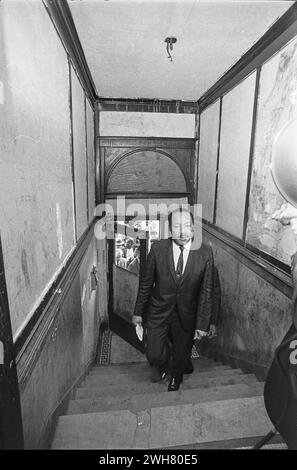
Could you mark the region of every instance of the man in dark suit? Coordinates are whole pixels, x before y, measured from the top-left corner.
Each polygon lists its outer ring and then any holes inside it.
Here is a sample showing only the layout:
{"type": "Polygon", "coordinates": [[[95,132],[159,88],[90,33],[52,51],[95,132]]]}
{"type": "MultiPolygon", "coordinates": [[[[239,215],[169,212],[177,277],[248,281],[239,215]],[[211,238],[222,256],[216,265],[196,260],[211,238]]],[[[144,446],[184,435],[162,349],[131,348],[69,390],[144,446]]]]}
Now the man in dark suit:
{"type": "Polygon", "coordinates": [[[212,313],[213,299],[213,283],[214,267],[212,249],[203,243],[198,249],[191,249],[195,246],[193,242],[194,227],[192,214],[188,211],[182,210],[175,210],[169,216],[169,227],[172,234],[172,238],[155,242],[147,258],[146,271],[140,283],[138,295],[132,321],[135,325],[143,323],[146,328],[146,352],[149,363],[159,367],[161,380],[166,377],[171,350],[170,339],[172,343],[172,358],[171,377],[168,387],[168,391],[178,390],[183,378],[192,346],[193,336],[198,339],[207,334],[212,313]]]}

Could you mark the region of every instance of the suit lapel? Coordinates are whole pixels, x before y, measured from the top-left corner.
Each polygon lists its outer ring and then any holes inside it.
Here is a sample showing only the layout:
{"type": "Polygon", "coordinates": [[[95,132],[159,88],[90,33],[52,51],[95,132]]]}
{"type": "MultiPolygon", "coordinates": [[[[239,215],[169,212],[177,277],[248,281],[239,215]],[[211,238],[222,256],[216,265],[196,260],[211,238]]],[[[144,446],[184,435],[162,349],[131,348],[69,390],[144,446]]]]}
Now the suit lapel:
{"type": "Polygon", "coordinates": [[[168,267],[171,274],[176,284],[177,284],[178,281],[177,280],[174,266],[173,251],[172,242],[170,238],[168,245],[167,256],[168,267]]]}

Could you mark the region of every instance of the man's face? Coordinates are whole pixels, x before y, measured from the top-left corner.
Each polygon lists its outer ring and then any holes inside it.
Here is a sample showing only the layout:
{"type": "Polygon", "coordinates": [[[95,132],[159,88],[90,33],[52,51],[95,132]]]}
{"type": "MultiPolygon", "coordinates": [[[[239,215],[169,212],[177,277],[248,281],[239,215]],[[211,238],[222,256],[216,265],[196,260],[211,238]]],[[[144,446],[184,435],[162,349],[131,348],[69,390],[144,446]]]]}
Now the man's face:
{"type": "Polygon", "coordinates": [[[185,245],[193,236],[193,225],[190,213],[183,211],[177,211],[172,214],[172,224],[171,229],[172,237],[178,245],[185,245]]]}

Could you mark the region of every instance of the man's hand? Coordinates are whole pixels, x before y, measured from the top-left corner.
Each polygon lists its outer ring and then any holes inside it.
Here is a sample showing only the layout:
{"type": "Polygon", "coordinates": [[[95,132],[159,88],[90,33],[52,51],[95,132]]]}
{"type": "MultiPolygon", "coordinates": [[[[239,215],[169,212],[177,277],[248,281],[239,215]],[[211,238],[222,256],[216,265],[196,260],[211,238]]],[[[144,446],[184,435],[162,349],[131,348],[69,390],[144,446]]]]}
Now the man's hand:
{"type": "Polygon", "coordinates": [[[207,336],[208,334],[207,332],[199,330],[195,330],[194,339],[194,340],[198,339],[196,340],[201,340],[203,336],[207,336]]]}
{"type": "Polygon", "coordinates": [[[208,336],[209,339],[212,339],[217,336],[217,330],[216,325],[212,324],[211,324],[209,329],[208,336]]]}
{"type": "Polygon", "coordinates": [[[133,315],[132,318],[132,324],[136,326],[139,325],[141,326],[142,324],[142,318],[141,316],[133,315]]]}

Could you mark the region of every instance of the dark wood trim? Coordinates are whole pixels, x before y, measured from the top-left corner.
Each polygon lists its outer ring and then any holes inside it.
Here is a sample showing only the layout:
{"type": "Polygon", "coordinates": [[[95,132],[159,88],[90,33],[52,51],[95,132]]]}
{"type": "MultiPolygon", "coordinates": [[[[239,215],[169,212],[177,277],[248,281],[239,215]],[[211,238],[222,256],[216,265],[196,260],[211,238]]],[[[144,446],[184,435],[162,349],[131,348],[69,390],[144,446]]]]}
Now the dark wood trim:
{"type": "Polygon", "coordinates": [[[100,108],[100,111],[113,111],[146,112],[164,113],[191,114],[195,114],[196,112],[197,101],[169,100],[147,99],[135,99],[113,98],[102,98],[102,97],[98,100],[100,108]]]}
{"type": "Polygon", "coordinates": [[[0,339],[3,353],[0,364],[0,450],[9,450],[24,449],[24,444],[23,427],[18,379],[15,352],[13,341],[9,303],[5,273],[5,267],[2,246],[2,241],[0,235],[0,339]]]}
{"type": "Polygon", "coordinates": [[[103,202],[101,195],[102,192],[101,187],[101,171],[102,173],[101,164],[100,152],[99,127],[99,123],[100,117],[98,105],[98,102],[96,102],[94,112],[94,127],[95,133],[94,131],[95,147],[95,197],[96,207],[99,203],[103,202]]]}
{"type": "Polygon", "coordinates": [[[108,314],[109,316],[113,314],[113,300],[114,296],[113,279],[113,275],[114,253],[114,240],[107,240],[107,249],[108,263],[107,261],[108,269],[108,277],[107,275],[109,288],[108,291],[108,314]]]}
{"type": "Polygon", "coordinates": [[[195,117],[195,133],[194,154],[194,173],[193,186],[194,198],[194,202],[197,202],[198,190],[198,176],[199,170],[200,138],[200,115],[198,111],[198,105],[197,107],[197,111],[195,117]]]}
{"type": "Polygon", "coordinates": [[[248,211],[249,207],[250,194],[251,186],[251,181],[253,164],[253,160],[255,144],[255,138],[257,121],[258,107],[259,90],[260,84],[261,66],[257,68],[256,77],[254,97],[253,113],[251,135],[249,161],[247,179],[246,197],[245,204],[244,216],[243,227],[243,238],[244,242],[246,239],[246,235],[249,215],[248,211]]]}
{"type": "Polygon", "coordinates": [[[87,137],[88,132],[87,125],[88,127],[87,120],[87,115],[86,100],[86,96],[84,93],[84,103],[85,123],[85,151],[86,171],[86,183],[87,203],[87,220],[89,223],[89,173],[88,154],[88,135],[87,137]]]}
{"type": "Polygon", "coordinates": [[[107,149],[103,148],[103,153],[101,149],[100,148],[100,153],[101,171],[101,199],[103,203],[105,200],[105,196],[106,178],[106,150],[107,149]]]}
{"type": "Polygon", "coordinates": [[[251,252],[267,261],[272,265],[279,269],[285,273],[289,274],[291,273],[291,269],[289,265],[284,263],[285,262],[280,261],[276,258],[244,241],[238,237],[215,225],[205,220],[203,220],[204,225],[214,230],[219,234],[226,237],[236,244],[238,244],[243,247],[247,249],[251,252]]]}
{"type": "Polygon", "coordinates": [[[125,148],[130,147],[134,149],[138,147],[140,148],[145,145],[145,147],[152,149],[158,150],[159,148],[164,149],[164,148],[173,149],[193,149],[196,138],[179,138],[157,137],[159,138],[151,137],[124,137],[110,136],[108,137],[100,136],[100,147],[125,148]]]}
{"type": "Polygon", "coordinates": [[[219,115],[218,137],[217,153],[216,172],[215,187],[214,202],[213,219],[213,223],[217,222],[216,221],[217,202],[218,186],[219,171],[220,151],[221,137],[222,117],[222,104],[223,100],[221,96],[220,100],[219,115]]]}
{"type": "Polygon", "coordinates": [[[69,87],[69,98],[70,120],[70,141],[71,163],[72,182],[73,188],[73,205],[74,215],[73,213],[74,219],[74,231],[75,243],[77,240],[77,228],[76,205],[76,200],[75,179],[74,156],[73,129],[73,115],[72,92],[72,78],[71,65],[70,60],[68,55],[68,65],[69,87]]]}
{"type": "Polygon", "coordinates": [[[79,76],[84,89],[88,96],[94,109],[95,102],[97,98],[97,91],[86,60],[83,50],[72,16],[69,6],[66,0],[43,0],[43,3],[59,35],[64,46],[70,57],[79,76]]]}
{"type": "MultiPolygon", "coordinates": [[[[40,304],[37,308],[20,334],[16,339],[15,344],[15,351],[19,361],[20,361],[20,357],[26,349],[28,343],[34,334],[36,329],[39,327],[41,322],[50,310],[52,316],[57,315],[60,307],[73,281],[75,275],[83,257],[88,248],[90,242],[94,234],[93,229],[98,217],[95,217],[79,240],[76,246],[59,273],[57,277],[50,287],[40,304]]],[[[46,336],[46,330],[49,325],[47,324],[45,330],[41,332],[40,340],[46,336]]],[[[22,371],[19,369],[19,377],[22,377],[22,371]]]]}
{"type": "Polygon", "coordinates": [[[217,81],[198,101],[200,111],[206,108],[221,96],[226,93],[235,86],[266,61],[292,39],[296,36],[297,26],[297,3],[294,3],[271,27],[241,58],[238,62],[225,73],[222,78],[217,81]]]}
{"type": "Polygon", "coordinates": [[[285,295],[291,299],[292,297],[292,279],[290,271],[290,267],[276,260],[265,253],[250,246],[245,244],[239,239],[210,224],[209,222],[203,221],[204,236],[214,243],[220,246],[225,250],[258,275],[268,282],[285,295]]]}
{"type": "Polygon", "coordinates": [[[162,198],[166,199],[171,198],[189,197],[191,192],[175,193],[162,192],[160,193],[152,193],[146,192],[148,193],[128,192],[128,191],[124,193],[123,192],[119,193],[105,192],[105,198],[108,199],[113,199],[119,196],[125,197],[131,199],[141,199],[162,198]]]}

